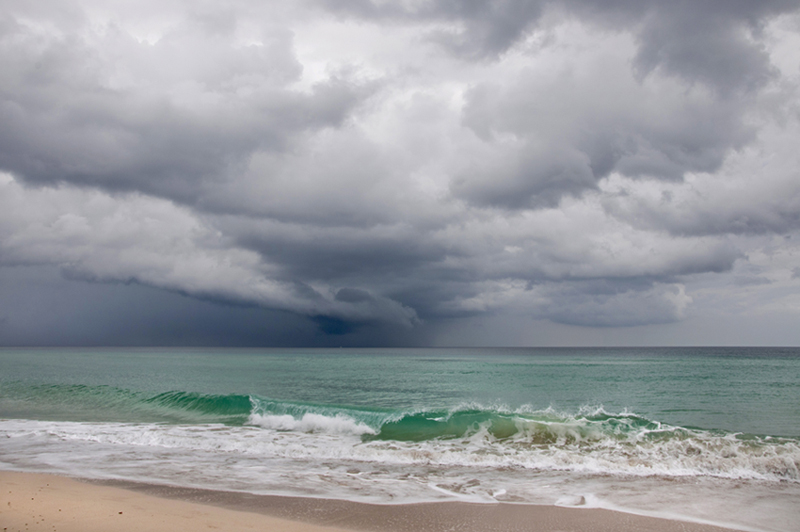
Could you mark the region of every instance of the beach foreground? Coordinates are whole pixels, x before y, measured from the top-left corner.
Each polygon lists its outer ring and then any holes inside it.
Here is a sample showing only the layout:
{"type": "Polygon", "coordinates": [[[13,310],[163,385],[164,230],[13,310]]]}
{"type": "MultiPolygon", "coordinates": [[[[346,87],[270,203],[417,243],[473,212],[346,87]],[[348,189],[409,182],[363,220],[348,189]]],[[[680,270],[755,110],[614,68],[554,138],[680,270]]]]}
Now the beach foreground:
{"type": "Polygon", "coordinates": [[[143,530],[173,532],[209,529],[224,531],[268,530],[272,532],[329,532],[360,530],[379,532],[432,531],[456,530],[463,531],[555,531],[720,532],[728,529],[707,525],[647,517],[600,509],[579,509],[548,506],[500,504],[478,504],[454,502],[398,505],[374,505],[335,500],[253,495],[130,483],[100,484],[51,475],[0,471],[0,524],[5,532],[20,531],[87,532],[112,530],[120,532],[143,530]]]}

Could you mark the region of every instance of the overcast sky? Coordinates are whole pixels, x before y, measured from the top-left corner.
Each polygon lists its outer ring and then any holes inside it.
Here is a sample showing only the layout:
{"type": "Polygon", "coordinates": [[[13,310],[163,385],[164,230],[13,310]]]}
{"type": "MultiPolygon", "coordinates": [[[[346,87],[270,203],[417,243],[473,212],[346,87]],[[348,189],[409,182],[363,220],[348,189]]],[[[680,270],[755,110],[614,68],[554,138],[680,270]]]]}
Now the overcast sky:
{"type": "Polygon", "coordinates": [[[800,345],[800,1],[776,0],[441,0],[157,0],[0,0],[0,345],[77,345],[800,345]]]}

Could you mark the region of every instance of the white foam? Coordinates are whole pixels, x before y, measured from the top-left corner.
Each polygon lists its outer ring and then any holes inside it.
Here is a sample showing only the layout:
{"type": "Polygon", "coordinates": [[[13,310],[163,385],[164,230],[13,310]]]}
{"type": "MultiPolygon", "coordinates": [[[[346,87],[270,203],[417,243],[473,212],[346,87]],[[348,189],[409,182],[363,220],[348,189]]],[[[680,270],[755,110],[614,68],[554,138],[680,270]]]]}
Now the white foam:
{"type": "Polygon", "coordinates": [[[288,415],[251,416],[252,426],[236,427],[221,425],[194,426],[145,424],[87,423],[4,422],[7,438],[50,437],[63,441],[90,442],[107,444],[234,453],[284,458],[337,459],[388,464],[411,464],[547,471],[570,471],[591,474],[674,477],[710,477],[800,482],[800,444],[791,440],[765,445],[739,440],[732,436],[720,437],[699,433],[689,438],[668,438],[651,441],[634,436],[620,440],[565,424],[549,425],[556,444],[534,443],[525,431],[520,431],[513,439],[499,441],[488,431],[487,424],[479,425],[471,435],[463,438],[415,442],[381,441],[362,442],[361,436],[376,433],[369,426],[342,415],[331,417],[308,413],[298,420],[288,415]]]}
{"type": "Polygon", "coordinates": [[[249,424],[280,431],[295,431],[305,433],[323,433],[356,435],[375,434],[374,430],[368,426],[342,414],[338,414],[332,417],[313,413],[305,413],[300,420],[290,415],[266,415],[254,413],[250,415],[249,424]]]}
{"type": "Polygon", "coordinates": [[[584,494],[572,495],[564,495],[558,498],[554,504],[556,506],[588,509],[603,508],[610,509],[609,504],[592,493],[582,493],[584,494]]]}
{"type": "Polygon", "coordinates": [[[747,516],[731,517],[751,505],[777,501],[777,509],[770,507],[771,530],[790,530],[779,523],[800,521],[800,510],[795,503],[800,496],[800,482],[768,480],[784,470],[795,475],[800,453],[795,442],[780,443],[765,451],[731,437],[715,439],[709,435],[631,445],[621,440],[586,438],[567,445],[534,445],[521,434],[516,440],[497,441],[483,424],[468,437],[418,442],[362,441],[361,435],[373,430],[347,417],[307,414],[298,420],[289,416],[263,416],[250,426],[48,422],[17,420],[0,421],[0,455],[6,468],[33,469],[94,478],[124,478],[141,481],[265,493],[351,499],[367,502],[394,503],[457,499],[477,502],[510,501],[590,507],[612,507],[650,513],[685,507],[692,518],[716,521],[724,517],[745,526],[747,516]],[[723,502],[695,508],[694,500],[716,500],[723,502]],[[688,446],[695,446],[702,451],[691,455],[688,446]]]}

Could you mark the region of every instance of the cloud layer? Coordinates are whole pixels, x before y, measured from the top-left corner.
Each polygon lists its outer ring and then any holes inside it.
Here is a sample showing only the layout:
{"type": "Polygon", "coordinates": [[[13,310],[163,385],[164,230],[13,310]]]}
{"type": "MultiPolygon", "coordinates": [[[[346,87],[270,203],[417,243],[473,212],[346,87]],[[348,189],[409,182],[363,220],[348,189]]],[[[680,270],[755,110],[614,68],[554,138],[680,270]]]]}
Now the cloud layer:
{"type": "MultiPolygon", "coordinates": [[[[795,146],[800,130],[800,5],[796,2],[661,1],[421,2],[334,1],[197,3],[175,0],[164,3],[72,1],[31,4],[7,1],[0,8],[0,280],[27,268],[60,271],[65,284],[142,286],[147,293],[179,294],[197,308],[254,309],[297,333],[284,333],[276,343],[437,343],[457,323],[493,322],[502,317],[602,329],[691,322],[734,300],[745,309],[736,314],[800,312],[797,241],[800,236],[800,159],[795,146]]],[[[0,342],[21,341],[36,327],[18,318],[0,322],[0,342]]],[[[266,337],[230,327],[223,343],[271,342],[266,337]]],[[[136,292],[115,289],[107,305],[111,316],[136,292]]],[[[523,329],[508,344],[532,342],[523,329]]],[[[181,338],[193,338],[190,324],[179,326],[181,338]]],[[[177,304],[167,321],[189,311],[177,304]]]]}

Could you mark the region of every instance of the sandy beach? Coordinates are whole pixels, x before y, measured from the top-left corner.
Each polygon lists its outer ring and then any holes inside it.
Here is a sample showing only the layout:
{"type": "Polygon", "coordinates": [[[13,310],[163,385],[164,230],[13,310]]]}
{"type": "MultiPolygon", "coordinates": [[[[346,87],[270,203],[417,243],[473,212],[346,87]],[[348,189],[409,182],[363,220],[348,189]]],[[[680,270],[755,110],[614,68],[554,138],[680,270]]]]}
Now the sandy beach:
{"type": "Polygon", "coordinates": [[[581,509],[531,505],[448,503],[393,505],[373,505],[334,500],[252,495],[130,483],[97,483],[50,475],[1,471],[0,476],[0,524],[4,532],[29,531],[73,532],[126,531],[178,532],[208,529],[224,531],[268,530],[272,532],[341,532],[345,531],[402,532],[435,532],[449,530],[484,532],[492,531],[583,532],[627,531],[648,532],[722,532],[727,529],[707,525],[640,516],[600,509],[581,509]]]}

